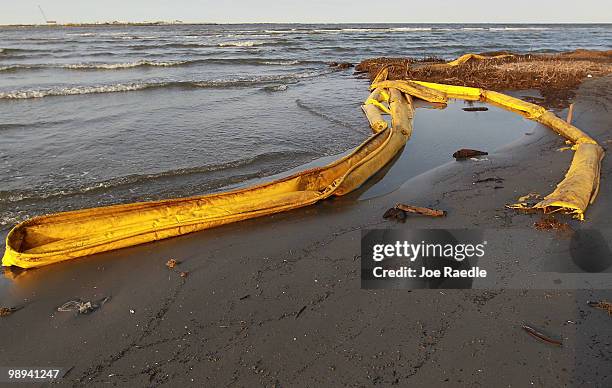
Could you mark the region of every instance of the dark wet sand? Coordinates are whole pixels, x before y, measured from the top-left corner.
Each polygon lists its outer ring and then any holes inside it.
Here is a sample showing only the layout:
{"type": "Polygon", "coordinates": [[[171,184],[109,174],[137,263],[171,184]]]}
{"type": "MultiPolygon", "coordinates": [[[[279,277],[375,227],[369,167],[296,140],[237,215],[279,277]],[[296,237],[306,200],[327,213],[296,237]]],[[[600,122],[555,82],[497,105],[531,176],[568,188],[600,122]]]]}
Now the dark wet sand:
{"type": "MultiPolygon", "coordinates": [[[[612,319],[604,312],[586,307],[586,300],[612,299],[612,291],[478,290],[361,290],[359,277],[360,233],[361,228],[458,227],[528,229],[539,216],[518,214],[503,207],[528,192],[548,193],[561,180],[573,154],[556,151],[564,141],[550,131],[541,130],[489,155],[486,163],[450,163],[410,180],[394,193],[364,201],[355,201],[353,196],[326,201],[310,208],[231,225],[191,235],[31,271],[20,276],[0,296],[1,306],[27,302],[26,307],[1,321],[0,365],[74,367],[63,381],[66,385],[167,386],[370,386],[375,384],[409,386],[611,386],[612,319]],[[449,216],[443,219],[411,218],[403,225],[382,220],[383,211],[398,202],[447,209],[449,216]],[[71,298],[96,299],[109,295],[113,298],[98,311],[86,316],[55,312],[56,307],[71,298]],[[541,343],[519,330],[525,321],[565,339],[562,349],[541,343]],[[472,185],[473,178],[493,175],[504,177],[503,189],[493,189],[493,185],[472,185]],[[185,279],[163,265],[171,257],[181,261],[178,271],[190,271],[185,279]]],[[[609,94],[612,78],[589,80],[578,90],[573,122],[607,147],[611,141],[612,99],[609,94]]],[[[517,271],[516,259],[523,262],[542,254],[543,242],[555,234],[533,231],[533,239],[519,246],[498,242],[501,268],[511,274],[517,271]]],[[[612,190],[609,179],[612,169],[608,158],[603,163],[600,195],[589,209],[583,228],[611,228],[612,190]]]]}

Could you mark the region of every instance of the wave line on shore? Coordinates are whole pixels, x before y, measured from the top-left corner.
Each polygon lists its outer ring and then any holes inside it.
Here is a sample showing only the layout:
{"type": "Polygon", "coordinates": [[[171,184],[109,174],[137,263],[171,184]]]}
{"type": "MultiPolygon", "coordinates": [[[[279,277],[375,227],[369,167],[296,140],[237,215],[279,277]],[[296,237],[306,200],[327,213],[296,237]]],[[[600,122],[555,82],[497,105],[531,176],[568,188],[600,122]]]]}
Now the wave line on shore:
{"type": "Polygon", "coordinates": [[[34,89],[0,92],[0,99],[11,100],[16,100],[40,98],[52,96],[64,96],[90,94],[96,94],[120,92],[138,91],[150,89],[169,88],[223,88],[255,86],[272,82],[288,82],[325,75],[336,70],[332,69],[315,71],[308,71],[301,73],[265,76],[258,76],[250,78],[238,78],[222,80],[182,81],[164,81],[137,83],[122,83],[107,85],[73,86],[65,87],[59,87],[44,89],[34,89]]]}

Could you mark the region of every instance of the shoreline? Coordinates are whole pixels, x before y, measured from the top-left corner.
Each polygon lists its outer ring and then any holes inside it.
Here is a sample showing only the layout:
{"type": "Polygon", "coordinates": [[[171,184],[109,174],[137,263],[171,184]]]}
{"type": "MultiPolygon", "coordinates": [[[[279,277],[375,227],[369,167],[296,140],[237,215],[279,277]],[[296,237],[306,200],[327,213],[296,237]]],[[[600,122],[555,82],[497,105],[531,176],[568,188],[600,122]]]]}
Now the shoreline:
{"type": "MultiPolygon", "coordinates": [[[[509,275],[516,274],[547,249],[543,244],[555,235],[531,228],[541,214],[520,214],[503,206],[530,192],[547,193],[565,175],[572,153],[556,151],[564,142],[550,130],[543,129],[522,137],[490,154],[487,162],[449,162],[410,179],[390,193],[359,202],[355,199],[368,188],[301,209],[250,220],[176,238],[45,267],[18,275],[0,296],[0,305],[27,304],[23,309],[2,321],[6,340],[0,352],[7,365],[54,365],[73,369],[65,378],[69,384],[108,383],[138,385],[188,384],[285,386],[298,379],[315,384],[338,385],[405,384],[480,384],[491,386],[501,381],[514,385],[610,385],[612,377],[601,372],[607,370],[606,344],[612,340],[607,314],[599,314],[586,306],[586,299],[612,299],[612,291],[604,290],[371,290],[359,289],[360,230],[376,228],[461,228],[502,229],[508,232],[508,242],[498,237],[500,265],[509,275]],[[399,202],[444,209],[450,215],[444,219],[410,218],[404,225],[381,219],[385,210],[399,202]],[[56,312],[57,306],[76,297],[94,300],[110,295],[111,300],[88,317],[56,312]],[[518,330],[525,320],[562,335],[568,345],[561,349],[547,347],[518,330]],[[505,179],[502,189],[471,183],[494,174],[505,179]],[[178,269],[190,273],[184,279],[163,265],[170,257],[180,261],[178,269]],[[515,242],[529,249],[517,267],[515,242]]],[[[587,79],[576,92],[574,123],[607,147],[612,139],[609,131],[612,77],[587,79]]],[[[612,229],[610,218],[612,186],[606,184],[612,171],[609,161],[603,159],[600,195],[587,211],[585,222],[569,221],[574,228],[612,229]]]]}

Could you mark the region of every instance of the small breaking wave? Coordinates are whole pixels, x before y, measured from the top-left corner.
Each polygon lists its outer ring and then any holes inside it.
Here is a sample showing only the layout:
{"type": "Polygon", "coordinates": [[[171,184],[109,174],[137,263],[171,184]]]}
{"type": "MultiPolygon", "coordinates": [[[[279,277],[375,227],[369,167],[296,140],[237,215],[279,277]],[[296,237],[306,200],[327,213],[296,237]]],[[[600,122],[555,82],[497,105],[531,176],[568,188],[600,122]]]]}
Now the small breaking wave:
{"type": "Polygon", "coordinates": [[[545,27],[496,27],[492,27],[488,29],[491,31],[529,31],[533,30],[534,31],[548,30],[551,28],[545,27]]]}
{"type": "Polygon", "coordinates": [[[206,63],[236,65],[236,64],[259,65],[284,66],[288,66],[304,64],[323,64],[326,62],[320,61],[308,61],[260,58],[207,58],[205,59],[179,61],[158,61],[142,60],[133,62],[119,63],[87,63],[65,64],[20,64],[0,66],[0,72],[12,72],[24,70],[57,69],[80,70],[86,71],[103,70],[115,70],[130,69],[144,67],[169,67],[188,66],[206,63]]]}
{"type": "Polygon", "coordinates": [[[88,63],[66,64],[38,64],[16,65],[0,66],[0,71],[15,71],[33,69],[42,69],[51,68],[77,70],[115,70],[142,67],[168,67],[184,65],[191,61],[155,61],[141,60],[141,61],[122,63],[88,63]]]}
{"type": "MultiPolygon", "coordinates": [[[[40,69],[46,67],[48,67],[47,66],[38,64],[30,64],[26,65],[14,65],[0,66],[0,72],[10,72],[22,70],[36,69],[40,69]]],[[[50,67],[56,67],[54,66],[49,66],[50,67]]]]}
{"type": "Polygon", "coordinates": [[[89,70],[99,70],[97,69],[108,70],[123,69],[139,67],[166,67],[179,66],[188,63],[188,61],[154,61],[142,60],[140,61],[124,63],[110,63],[77,64],[63,65],[60,67],[70,69],[89,70]]]}
{"type": "Polygon", "coordinates": [[[76,87],[70,87],[30,90],[26,90],[7,92],[0,92],[0,99],[26,99],[41,98],[51,96],[64,96],[86,94],[122,92],[140,90],[145,89],[150,87],[161,86],[161,84],[141,84],[134,83],[130,84],[121,84],[96,86],[76,87]]]}
{"type": "Polygon", "coordinates": [[[392,28],[335,28],[313,29],[302,29],[280,30],[267,30],[264,32],[271,34],[329,34],[352,33],[372,33],[395,32],[427,31],[431,31],[432,27],[394,27],[392,28]]]}
{"type": "Polygon", "coordinates": [[[66,33],[67,36],[87,37],[93,36],[97,36],[97,34],[95,33],[66,33]]]}
{"type": "Polygon", "coordinates": [[[185,81],[167,81],[136,83],[123,83],[107,85],[77,86],[48,88],[49,89],[35,89],[0,92],[0,99],[30,99],[47,97],[52,96],[63,96],[107,93],[137,91],[148,89],[153,89],[170,87],[181,88],[215,88],[244,87],[273,82],[287,82],[314,77],[330,73],[335,70],[326,69],[322,70],[313,70],[300,73],[296,73],[281,75],[270,75],[238,78],[223,80],[185,81]]]}
{"type": "Polygon", "coordinates": [[[276,92],[285,91],[288,89],[288,85],[284,84],[281,84],[277,85],[269,85],[262,88],[263,91],[268,92],[276,92]]]}
{"type": "Polygon", "coordinates": [[[249,47],[260,46],[266,44],[266,42],[260,41],[236,41],[234,42],[223,42],[218,44],[219,47],[249,47]]]}
{"type": "Polygon", "coordinates": [[[302,63],[301,61],[297,60],[271,60],[267,61],[266,60],[256,61],[261,64],[268,65],[294,65],[302,63]]]}
{"type": "Polygon", "coordinates": [[[390,28],[389,31],[392,32],[403,32],[422,31],[430,31],[433,29],[430,27],[398,27],[396,28],[390,28]]]}

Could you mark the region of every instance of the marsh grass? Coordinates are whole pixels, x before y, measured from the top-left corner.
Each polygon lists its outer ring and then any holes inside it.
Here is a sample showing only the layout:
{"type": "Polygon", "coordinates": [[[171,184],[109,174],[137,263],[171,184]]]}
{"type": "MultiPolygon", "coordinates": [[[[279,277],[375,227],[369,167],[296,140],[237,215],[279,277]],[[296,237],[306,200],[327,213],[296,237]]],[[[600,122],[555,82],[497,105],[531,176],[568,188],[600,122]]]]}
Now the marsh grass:
{"type": "MultiPolygon", "coordinates": [[[[553,55],[534,54],[520,55],[498,59],[477,60],[473,59],[461,65],[453,67],[440,66],[441,60],[437,58],[428,58],[419,60],[411,58],[375,58],[361,62],[355,69],[360,72],[367,72],[371,79],[384,67],[389,67],[389,79],[409,79],[483,88],[497,91],[512,90],[526,90],[535,89],[540,91],[542,98],[536,101],[550,107],[564,107],[574,95],[574,90],[587,76],[596,77],[612,74],[612,51],[597,51],[578,50],[571,52],[553,55]]],[[[500,53],[487,53],[491,55],[500,53]]]]}

